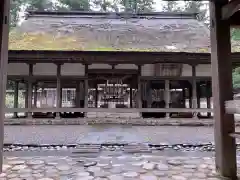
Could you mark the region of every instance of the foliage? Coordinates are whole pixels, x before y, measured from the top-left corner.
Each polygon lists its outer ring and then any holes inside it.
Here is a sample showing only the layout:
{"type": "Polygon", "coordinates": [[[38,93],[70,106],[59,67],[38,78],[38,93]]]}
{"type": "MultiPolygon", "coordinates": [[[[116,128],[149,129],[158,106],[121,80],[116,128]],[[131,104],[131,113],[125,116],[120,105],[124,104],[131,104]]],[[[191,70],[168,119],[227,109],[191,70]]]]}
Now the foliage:
{"type": "Polygon", "coordinates": [[[234,69],[232,74],[233,80],[233,88],[236,89],[240,89],[240,67],[238,67],[234,69]]]}
{"type": "Polygon", "coordinates": [[[121,0],[120,3],[123,7],[124,7],[125,11],[138,12],[148,12],[153,11],[154,0],[121,0]]]}
{"type": "MultiPolygon", "coordinates": [[[[89,0],[59,0],[60,3],[65,6],[67,10],[77,10],[86,11],[90,11],[90,4],[89,0]]],[[[60,7],[59,5],[58,7],[60,7]]]]}
{"type": "Polygon", "coordinates": [[[240,29],[236,28],[234,28],[231,30],[231,34],[232,40],[239,41],[240,39],[240,29]]]}
{"type": "Polygon", "coordinates": [[[41,11],[54,10],[54,5],[52,1],[50,0],[25,0],[27,5],[27,10],[34,10],[41,11]]]}
{"type": "Polygon", "coordinates": [[[178,2],[174,1],[167,1],[163,7],[163,11],[168,12],[180,12],[181,11],[180,7],[176,6],[178,5],[178,2]]]}
{"type": "Polygon", "coordinates": [[[189,1],[185,2],[185,10],[183,11],[191,13],[195,13],[199,14],[197,16],[198,20],[202,21],[206,21],[208,17],[207,16],[207,10],[206,8],[202,8],[204,5],[205,4],[201,1],[189,1]]]}
{"type": "Polygon", "coordinates": [[[20,18],[19,15],[20,10],[21,12],[21,7],[23,4],[24,0],[11,0],[10,3],[10,26],[11,28],[16,26],[20,18]]]}
{"type": "MultiPolygon", "coordinates": [[[[6,93],[6,97],[5,102],[7,108],[13,108],[14,106],[14,97],[13,93],[6,93]]],[[[18,103],[18,107],[20,108],[24,108],[25,104],[25,101],[24,96],[22,92],[22,91],[19,92],[18,103]]]]}

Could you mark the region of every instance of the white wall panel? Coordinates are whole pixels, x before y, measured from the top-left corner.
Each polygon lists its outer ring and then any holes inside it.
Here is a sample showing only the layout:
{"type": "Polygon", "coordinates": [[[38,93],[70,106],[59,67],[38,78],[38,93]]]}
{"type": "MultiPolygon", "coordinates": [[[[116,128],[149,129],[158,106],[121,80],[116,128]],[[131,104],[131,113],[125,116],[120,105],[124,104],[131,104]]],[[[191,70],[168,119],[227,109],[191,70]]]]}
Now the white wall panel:
{"type": "Polygon", "coordinates": [[[192,76],[192,66],[191,66],[187,64],[183,64],[182,69],[182,76],[192,76]]]}
{"type": "Polygon", "coordinates": [[[115,69],[136,69],[134,70],[139,69],[137,68],[139,67],[134,64],[119,64],[115,66],[115,69]]]}
{"type": "Polygon", "coordinates": [[[144,76],[154,76],[154,64],[146,64],[142,66],[141,71],[141,75],[144,76]]]}
{"type": "Polygon", "coordinates": [[[74,63],[66,63],[62,65],[61,70],[61,75],[69,76],[73,75],[72,76],[76,75],[79,76],[84,76],[85,74],[85,66],[81,64],[77,63],[76,64],[74,63]]]}
{"type": "Polygon", "coordinates": [[[28,75],[29,73],[29,66],[27,64],[23,63],[9,63],[8,66],[8,75],[28,75]]]}
{"type": "Polygon", "coordinates": [[[91,69],[112,69],[112,66],[108,64],[91,64],[91,66],[90,64],[88,68],[91,69]]]}
{"type": "Polygon", "coordinates": [[[55,64],[51,63],[38,63],[34,65],[33,68],[33,75],[56,75],[57,73],[57,66],[55,64]]]}
{"type": "Polygon", "coordinates": [[[209,64],[200,64],[202,65],[197,65],[196,68],[196,76],[211,76],[211,65],[209,64]]]}

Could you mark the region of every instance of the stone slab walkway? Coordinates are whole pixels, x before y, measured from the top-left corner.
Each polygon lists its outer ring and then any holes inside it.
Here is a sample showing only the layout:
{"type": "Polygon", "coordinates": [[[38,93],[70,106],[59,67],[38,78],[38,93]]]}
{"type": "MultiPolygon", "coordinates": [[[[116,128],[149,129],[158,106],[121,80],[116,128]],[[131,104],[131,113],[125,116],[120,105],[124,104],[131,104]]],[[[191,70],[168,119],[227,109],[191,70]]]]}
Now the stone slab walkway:
{"type": "Polygon", "coordinates": [[[5,157],[4,160],[3,172],[0,176],[0,180],[161,180],[194,180],[198,179],[211,180],[216,180],[220,179],[215,171],[214,159],[210,157],[165,157],[152,154],[130,154],[116,153],[116,152],[109,155],[109,153],[102,153],[96,157],[77,155],[73,157],[65,156],[67,157],[60,156],[22,157],[5,157]]]}
{"type": "MultiPolygon", "coordinates": [[[[176,144],[186,143],[195,144],[212,142],[214,141],[213,134],[213,127],[192,127],[170,126],[142,126],[120,125],[80,125],[50,126],[46,126],[5,126],[4,137],[5,143],[22,144],[61,144],[65,145],[70,144],[78,144],[89,143],[93,144],[110,143],[142,143],[161,144],[159,143],[176,144]]],[[[235,128],[239,131],[240,131],[240,128],[235,128]]]]}

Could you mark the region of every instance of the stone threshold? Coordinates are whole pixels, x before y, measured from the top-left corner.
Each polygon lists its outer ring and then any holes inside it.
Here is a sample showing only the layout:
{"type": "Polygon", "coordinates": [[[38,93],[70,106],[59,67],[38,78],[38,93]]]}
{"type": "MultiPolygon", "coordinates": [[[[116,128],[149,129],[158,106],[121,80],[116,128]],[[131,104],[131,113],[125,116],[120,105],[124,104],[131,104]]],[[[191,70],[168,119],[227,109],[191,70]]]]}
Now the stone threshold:
{"type": "MultiPolygon", "coordinates": [[[[5,125],[86,125],[105,124],[126,125],[150,126],[213,126],[214,122],[214,120],[213,119],[209,119],[179,118],[170,118],[172,119],[162,118],[157,119],[151,118],[147,119],[139,118],[131,118],[133,119],[127,118],[64,118],[60,119],[40,118],[20,118],[18,119],[5,119],[4,124],[5,125]]],[[[236,120],[236,126],[240,126],[240,120],[236,120]]]]}

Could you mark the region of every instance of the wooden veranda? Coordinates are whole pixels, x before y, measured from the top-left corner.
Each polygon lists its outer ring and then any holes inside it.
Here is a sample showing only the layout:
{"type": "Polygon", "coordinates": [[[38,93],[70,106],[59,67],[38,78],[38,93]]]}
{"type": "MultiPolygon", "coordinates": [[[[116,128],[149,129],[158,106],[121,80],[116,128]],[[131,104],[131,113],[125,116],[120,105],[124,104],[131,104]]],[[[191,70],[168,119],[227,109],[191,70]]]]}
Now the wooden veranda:
{"type": "MultiPolygon", "coordinates": [[[[236,137],[234,119],[233,115],[227,113],[225,106],[225,102],[233,99],[232,88],[232,72],[231,51],[230,30],[230,26],[236,26],[240,25],[240,13],[239,8],[240,4],[240,0],[234,0],[230,1],[226,0],[210,0],[211,28],[211,52],[212,74],[214,105],[215,133],[216,157],[216,170],[223,176],[232,179],[237,179],[236,152],[236,142],[234,137],[236,137]]],[[[1,45],[0,82],[1,86],[0,91],[0,98],[1,102],[0,109],[1,120],[0,127],[1,134],[0,135],[0,156],[1,160],[0,164],[2,164],[3,132],[4,108],[5,91],[7,62],[8,60],[8,39],[9,17],[9,0],[2,0],[0,3],[0,29],[1,45]]],[[[229,111],[229,113],[235,113],[235,111],[229,111]]]]}

